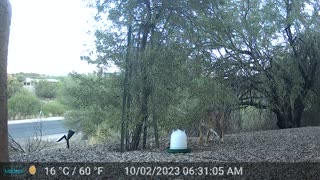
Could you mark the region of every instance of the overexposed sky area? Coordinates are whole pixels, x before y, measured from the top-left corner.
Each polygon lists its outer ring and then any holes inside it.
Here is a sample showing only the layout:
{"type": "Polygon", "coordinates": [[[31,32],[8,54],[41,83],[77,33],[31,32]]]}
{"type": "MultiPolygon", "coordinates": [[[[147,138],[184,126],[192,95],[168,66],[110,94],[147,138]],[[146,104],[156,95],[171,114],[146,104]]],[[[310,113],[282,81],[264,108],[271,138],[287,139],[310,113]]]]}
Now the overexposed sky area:
{"type": "Polygon", "coordinates": [[[82,46],[85,44],[93,45],[94,41],[94,36],[86,34],[88,30],[93,30],[93,17],[92,19],[93,10],[88,8],[83,0],[10,0],[12,7],[12,19],[10,35],[8,62],[8,73],[29,72],[50,75],[66,75],[70,72],[75,71],[81,73],[93,72],[95,65],[88,65],[88,63],[79,59],[89,47],[82,46]]]}

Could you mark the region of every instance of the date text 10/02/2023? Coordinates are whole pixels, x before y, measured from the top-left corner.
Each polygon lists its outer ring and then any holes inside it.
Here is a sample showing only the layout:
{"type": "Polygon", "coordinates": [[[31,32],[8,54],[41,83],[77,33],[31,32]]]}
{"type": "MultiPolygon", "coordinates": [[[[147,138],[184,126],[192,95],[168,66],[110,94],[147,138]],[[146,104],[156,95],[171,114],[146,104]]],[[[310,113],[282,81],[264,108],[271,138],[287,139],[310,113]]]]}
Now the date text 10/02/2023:
{"type": "Polygon", "coordinates": [[[171,166],[167,167],[166,166],[160,167],[162,166],[152,167],[136,166],[132,166],[130,167],[125,167],[125,175],[129,175],[132,176],[134,175],[139,176],[137,175],[146,176],[178,176],[182,175],[191,176],[197,175],[201,176],[205,176],[209,175],[214,176],[235,175],[239,175],[239,176],[243,175],[243,168],[241,167],[222,167],[224,166],[218,167],[200,167],[202,166],[196,167],[175,167],[171,166]]]}

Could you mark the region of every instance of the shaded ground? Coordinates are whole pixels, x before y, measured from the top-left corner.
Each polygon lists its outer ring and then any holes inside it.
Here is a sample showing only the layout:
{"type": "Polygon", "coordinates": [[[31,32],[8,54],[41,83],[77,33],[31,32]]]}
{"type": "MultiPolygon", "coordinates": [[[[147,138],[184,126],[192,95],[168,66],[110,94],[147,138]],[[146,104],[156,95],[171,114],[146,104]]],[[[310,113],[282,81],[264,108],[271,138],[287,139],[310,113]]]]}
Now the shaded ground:
{"type": "Polygon", "coordinates": [[[60,145],[38,152],[21,154],[10,154],[10,161],[39,162],[320,162],[320,127],[307,127],[303,128],[299,128],[280,130],[274,130],[233,134],[225,135],[225,141],[222,145],[217,139],[208,146],[202,146],[197,143],[197,138],[188,138],[188,147],[192,149],[192,153],[182,154],[171,154],[164,151],[166,139],[162,141],[162,149],[158,149],[152,148],[145,151],[134,151],[122,153],[118,152],[118,146],[107,144],[103,145],[85,146],[72,146],[69,150],[60,145]]]}

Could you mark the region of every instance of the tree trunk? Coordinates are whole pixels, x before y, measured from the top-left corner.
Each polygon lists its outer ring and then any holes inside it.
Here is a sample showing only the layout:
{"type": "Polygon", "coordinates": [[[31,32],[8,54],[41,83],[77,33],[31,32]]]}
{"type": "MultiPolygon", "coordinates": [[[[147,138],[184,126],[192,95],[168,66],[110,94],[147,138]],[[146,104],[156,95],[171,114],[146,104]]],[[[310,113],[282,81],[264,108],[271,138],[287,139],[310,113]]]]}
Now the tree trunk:
{"type": "Polygon", "coordinates": [[[156,148],[159,148],[160,147],[159,144],[158,130],[157,121],[157,113],[156,109],[155,90],[155,84],[153,79],[152,87],[152,91],[150,92],[152,92],[151,96],[152,100],[152,116],[153,122],[154,132],[155,140],[156,148]]]}
{"type": "Polygon", "coordinates": [[[136,125],[133,137],[133,141],[132,139],[130,150],[137,150],[139,145],[141,135],[143,124],[144,123],[140,123],[136,125]]]}
{"type": "Polygon", "coordinates": [[[133,136],[133,130],[128,128],[132,126],[128,126],[131,124],[132,124],[132,117],[130,113],[131,105],[132,101],[131,90],[132,70],[132,65],[131,60],[129,65],[128,72],[128,82],[127,86],[128,90],[127,95],[127,99],[126,106],[127,104],[126,111],[126,123],[125,127],[126,137],[126,150],[129,151],[133,136]]]}
{"type": "Polygon", "coordinates": [[[281,110],[275,109],[272,111],[276,114],[277,118],[277,126],[281,129],[297,127],[301,127],[301,119],[304,108],[303,102],[302,102],[301,98],[297,98],[294,104],[294,108],[292,109],[290,105],[284,106],[281,110]]]}
{"type": "Polygon", "coordinates": [[[277,124],[278,128],[283,129],[289,128],[288,127],[289,122],[288,124],[288,118],[289,117],[285,116],[285,114],[279,111],[275,111],[277,112],[273,111],[275,112],[277,119],[277,124]]]}
{"type": "Polygon", "coordinates": [[[145,149],[147,148],[147,120],[145,119],[143,127],[143,141],[142,148],[145,149]]]}
{"type": "MultiPolygon", "coordinates": [[[[126,138],[126,150],[129,151],[130,149],[130,144],[132,141],[132,132],[129,128],[129,124],[131,124],[132,123],[130,114],[129,111],[130,113],[131,101],[131,96],[130,92],[128,92],[127,96],[127,100],[126,117],[126,119],[127,117],[125,126],[126,138]]],[[[130,75],[129,74],[129,79],[131,79],[130,75]]],[[[130,89],[130,84],[128,88],[130,89]]],[[[131,68],[128,70],[131,71],[131,68]]]]}
{"type": "Polygon", "coordinates": [[[146,147],[147,133],[147,120],[149,115],[148,110],[148,102],[150,93],[148,79],[146,65],[143,64],[142,72],[143,76],[143,93],[142,104],[141,111],[142,115],[143,129],[143,149],[147,148],[146,147]]]}
{"type": "Polygon", "coordinates": [[[0,0],[0,162],[8,162],[9,160],[8,145],[8,118],[7,97],[7,65],[8,49],[10,29],[11,17],[11,6],[8,0],[0,0]]]}
{"type": "Polygon", "coordinates": [[[151,13],[150,2],[147,0],[145,1],[148,12],[147,10],[147,13],[148,19],[146,24],[144,24],[141,42],[141,47],[140,52],[142,56],[140,56],[141,63],[140,66],[142,78],[142,98],[140,114],[138,118],[138,122],[135,131],[131,148],[131,150],[136,150],[138,147],[140,141],[142,129],[143,131],[144,136],[143,143],[143,148],[145,148],[147,134],[146,125],[149,114],[148,113],[148,101],[150,94],[150,87],[148,77],[148,60],[145,56],[144,54],[147,46],[148,38],[151,28],[151,13]]]}
{"type": "Polygon", "coordinates": [[[277,117],[277,126],[281,129],[289,128],[292,121],[292,110],[289,102],[283,104],[280,109],[275,109],[273,110],[275,113],[277,117]]]}
{"type": "Polygon", "coordinates": [[[296,125],[296,127],[301,127],[301,120],[302,114],[304,110],[305,107],[300,97],[298,97],[295,102],[294,105],[294,121],[296,125]]]}
{"type": "Polygon", "coordinates": [[[130,147],[132,147],[131,150],[136,150],[138,147],[141,135],[142,129],[143,131],[143,148],[146,148],[146,141],[147,133],[146,129],[147,127],[147,120],[149,115],[148,110],[148,102],[150,94],[150,91],[146,69],[145,67],[142,67],[142,72],[143,76],[142,83],[143,87],[142,94],[142,98],[140,114],[138,118],[138,122],[139,121],[136,127],[133,140],[133,146],[130,147]]]}
{"type": "Polygon", "coordinates": [[[122,153],[124,150],[124,141],[126,126],[126,106],[128,90],[128,78],[129,60],[130,52],[131,34],[131,27],[129,24],[128,30],[128,34],[127,49],[125,70],[124,88],[123,93],[123,97],[122,112],[122,116],[121,133],[121,146],[120,148],[122,153]]]}

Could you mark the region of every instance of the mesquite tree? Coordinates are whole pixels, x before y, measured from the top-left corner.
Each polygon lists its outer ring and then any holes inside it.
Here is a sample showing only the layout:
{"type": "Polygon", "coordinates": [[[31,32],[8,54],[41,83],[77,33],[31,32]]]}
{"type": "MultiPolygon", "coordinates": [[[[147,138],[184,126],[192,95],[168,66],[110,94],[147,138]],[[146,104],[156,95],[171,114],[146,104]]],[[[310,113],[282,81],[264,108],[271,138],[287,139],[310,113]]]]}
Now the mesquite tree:
{"type": "Polygon", "coordinates": [[[202,38],[205,42],[204,49],[211,53],[206,59],[211,62],[207,72],[214,74],[219,74],[224,77],[225,83],[232,86],[240,101],[240,105],[245,106],[255,106],[256,108],[269,109],[274,112],[278,120],[277,125],[280,128],[301,127],[301,117],[305,107],[305,100],[308,95],[313,92],[316,76],[316,72],[319,71],[320,42],[319,1],[279,0],[269,1],[249,0],[244,1],[231,1],[218,4],[213,1],[204,2],[195,7],[199,7],[196,11],[199,16],[203,17],[197,23],[196,29],[205,30],[202,38]]]}

